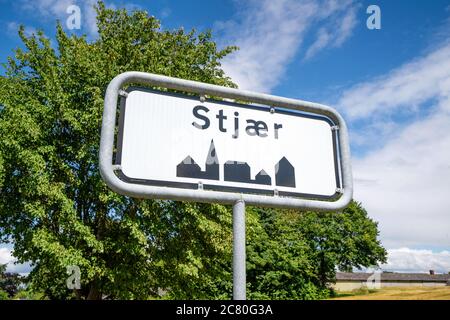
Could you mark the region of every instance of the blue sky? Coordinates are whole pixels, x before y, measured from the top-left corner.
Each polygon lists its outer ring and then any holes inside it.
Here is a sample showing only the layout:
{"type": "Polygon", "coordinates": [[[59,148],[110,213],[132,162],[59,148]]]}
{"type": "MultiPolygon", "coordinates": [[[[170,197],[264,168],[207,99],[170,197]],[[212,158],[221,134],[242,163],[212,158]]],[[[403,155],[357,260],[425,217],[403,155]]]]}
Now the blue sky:
{"type": "MultiPolygon", "coordinates": [[[[133,1],[107,0],[108,6],[144,9],[161,20],[163,29],[179,28],[203,30],[211,29],[219,45],[236,44],[242,49],[223,60],[223,68],[242,88],[328,104],[337,108],[348,122],[352,147],[355,189],[355,199],[362,202],[372,218],[379,222],[380,238],[389,252],[389,262],[383,269],[402,271],[425,271],[433,268],[442,272],[450,270],[450,137],[450,4],[447,0],[389,0],[385,1],[331,0],[249,0],[133,1]],[[381,30],[369,30],[366,25],[368,5],[377,4],[381,10],[381,30]]],[[[2,41],[0,48],[0,61],[5,62],[12,49],[21,45],[16,32],[19,24],[24,24],[29,33],[41,28],[50,36],[54,34],[56,18],[65,23],[68,16],[66,9],[71,4],[78,4],[82,13],[81,29],[75,32],[88,34],[90,39],[95,39],[95,15],[90,6],[93,1],[59,0],[0,0],[0,30],[2,41]]],[[[0,262],[12,259],[4,249],[0,254],[0,262]]]]}

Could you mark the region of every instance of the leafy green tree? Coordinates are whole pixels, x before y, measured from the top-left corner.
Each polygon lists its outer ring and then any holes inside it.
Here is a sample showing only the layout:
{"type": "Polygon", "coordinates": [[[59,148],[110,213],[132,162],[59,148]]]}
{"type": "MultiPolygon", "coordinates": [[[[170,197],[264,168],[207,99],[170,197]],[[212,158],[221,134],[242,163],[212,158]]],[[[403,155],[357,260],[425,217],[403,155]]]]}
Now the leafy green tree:
{"type": "Polygon", "coordinates": [[[292,219],[286,219],[285,214],[282,210],[252,208],[248,210],[248,222],[255,220],[247,229],[248,238],[247,253],[247,267],[248,297],[254,299],[316,299],[328,297],[328,289],[320,286],[313,262],[311,251],[306,240],[299,233],[296,228],[297,216],[292,219]]]}
{"type": "Polygon", "coordinates": [[[385,263],[387,258],[387,253],[378,238],[379,232],[377,228],[378,224],[368,217],[367,212],[360,203],[352,201],[349,206],[340,213],[327,212],[323,213],[312,212],[308,212],[298,215],[296,227],[302,237],[307,240],[309,246],[313,253],[312,257],[314,261],[314,265],[319,269],[315,272],[319,275],[320,284],[324,287],[327,283],[334,282],[336,269],[343,271],[350,272],[355,268],[360,269],[364,267],[369,267],[376,266],[381,263],[385,263]]]}
{"type": "Polygon", "coordinates": [[[33,291],[27,288],[26,289],[22,289],[18,291],[18,292],[13,298],[13,299],[18,300],[44,300],[46,299],[45,295],[41,292],[33,291]]]}
{"type": "Polygon", "coordinates": [[[0,289],[0,301],[3,300],[9,300],[9,296],[8,293],[0,289]]]}
{"type": "Polygon", "coordinates": [[[300,212],[296,210],[279,210],[252,208],[248,219],[255,219],[259,222],[252,224],[257,227],[251,228],[247,231],[251,240],[247,246],[248,254],[248,270],[249,296],[258,299],[315,299],[326,298],[331,293],[330,286],[335,280],[336,268],[345,271],[350,271],[354,268],[370,267],[386,261],[386,252],[378,239],[377,224],[369,218],[364,208],[359,203],[353,202],[340,213],[330,212],[300,212]]]}
{"type": "Polygon", "coordinates": [[[2,291],[3,292],[10,298],[14,296],[19,292],[21,284],[22,284],[24,279],[17,273],[6,272],[6,264],[0,264],[0,296],[2,291]]]}
{"type": "Polygon", "coordinates": [[[19,31],[24,47],[15,51],[15,56],[8,59],[5,75],[0,77],[0,241],[12,242],[14,246],[13,254],[21,262],[30,261],[33,267],[30,276],[31,289],[44,291],[47,297],[56,299],[71,298],[96,299],[107,298],[148,298],[150,294],[157,295],[158,288],[169,289],[173,297],[200,298],[217,294],[203,290],[205,285],[222,277],[223,271],[216,262],[230,261],[231,227],[230,211],[219,205],[191,204],[168,201],[142,201],[120,196],[109,190],[101,180],[98,169],[98,151],[104,94],[108,83],[118,74],[131,70],[156,73],[226,86],[235,86],[220,69],[220,59],[235,49],[230,47],[219,51],[209,32],[201,33],[181,29],[170,31],[161,29],[160,22],[143,11],[109,10],[100,0],[97,5],[98,39],[88,42],[85,36],[67,35],[58,23],[54,45],[41,31],[27,38],[22,26],[19,31]],[[75,265],[80,266],[82,289],[71,292],[66,288],[66,266],[75,265]]]}

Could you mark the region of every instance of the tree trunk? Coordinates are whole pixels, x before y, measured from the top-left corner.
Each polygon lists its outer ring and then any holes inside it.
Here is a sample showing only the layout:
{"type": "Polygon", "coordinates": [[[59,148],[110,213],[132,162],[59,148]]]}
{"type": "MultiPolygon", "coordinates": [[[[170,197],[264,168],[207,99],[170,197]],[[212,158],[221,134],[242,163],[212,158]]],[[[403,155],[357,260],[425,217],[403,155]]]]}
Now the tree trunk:
{"type": "Polygon", "coordinates": [[[96,283],[94,283],[90,285],[90,289],[87,298],[87,300],[102,300],[102,293],[100,292],[95,284],[96,283]]]}

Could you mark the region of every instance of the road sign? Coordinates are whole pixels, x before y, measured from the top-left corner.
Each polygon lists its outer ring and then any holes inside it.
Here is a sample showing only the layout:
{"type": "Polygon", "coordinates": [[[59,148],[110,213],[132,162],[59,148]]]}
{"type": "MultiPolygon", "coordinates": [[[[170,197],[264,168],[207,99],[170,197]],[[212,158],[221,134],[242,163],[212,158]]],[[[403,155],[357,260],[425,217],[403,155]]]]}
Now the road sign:
{"type": "Polygon", "coordinates": [[[341,209],[351,201],[353,189],[347,129],[343,118],[332,108],[318,104],[157,75],[138,72],[126,72],[113,79],[106,92],[102,126],[99,158],[100,172],[105,181],[113,190],[124,195],[142,198],[152,198],[233,204],[233,299],[246,300],[245,203],[264,206],[327,210],[341,209]],[[123,90],[130,83],[176,90],[197,95],[184,95],[133,87],[123,90]],[[250,102],[246,104],[205,99],[205,95],[250,102]],[[120,95],[120,118],[116,119],[120,95]]]}
{"type": "Polygon", "coordinates": [[[335,140],[336,136],[332,130],[334,123],[326,117],[306,115],[294,111],[232,103],[209,100],[201,102],[199,98],[135,88],[131,88],[123,99],[121,114],[123,118],[119,126],[118,156],[115,161],[121,168],[119,177],[126,182],[174,188],[181,188],[256,194],[273,195],[277,192],[279,196],[333,198],[340,186],[338,160],[335,140]]]}
{"type": "Polygon", "coordinates": [[[284,207],[336,209],[345,206],[351,198],[352,187],[347,134],[345,124],[340,116],[332,108],[301,101],[248,92],[190,81],[142,73],[126,73],[117,77],[109,86],[105,103],[100,160],[102,176],[111,187],[122,194],[141,197],[231,203],[241,199],[248,203],[269,206],[284,207]],[[130,82],[181,90],[198,95],[177,94],[140,87],[130,87],[123,91],[125,84],[130,82]],[[231,98],[253,102],[249,104],[203,98],[207,94],[218,97],[231,98]],[[119,119],[116,119],[118,100],[120,101],[119,119]],[[117,122],[119,135],[114,136],[117,122]],[[113,164],[113,147],[116,151],[113,164]]]}

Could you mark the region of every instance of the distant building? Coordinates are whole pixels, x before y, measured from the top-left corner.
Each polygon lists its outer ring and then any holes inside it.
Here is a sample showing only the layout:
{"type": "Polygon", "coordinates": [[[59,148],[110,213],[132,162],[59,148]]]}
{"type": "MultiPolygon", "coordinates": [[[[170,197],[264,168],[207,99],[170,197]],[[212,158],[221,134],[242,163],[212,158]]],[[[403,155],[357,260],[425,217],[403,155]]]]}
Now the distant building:
{"type": "MultiPolygon", "coordinates": [[[[450,274],[437,274],[415,273],[389,273],[385,272],[379,274],[380,287],[399,287],[404,286],[413,287],[422,286],[433,287],[450,285],[450,274]]],[[[333,286],[334,289],[338,291],[350,291],[368,287],[368,280],[374,273],[348,272],[336,272],[336,282],[333,286]]]]}

